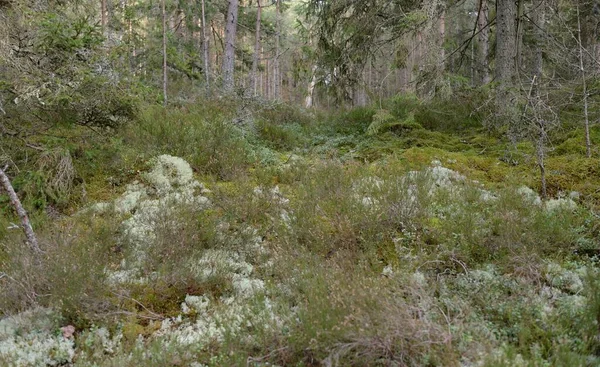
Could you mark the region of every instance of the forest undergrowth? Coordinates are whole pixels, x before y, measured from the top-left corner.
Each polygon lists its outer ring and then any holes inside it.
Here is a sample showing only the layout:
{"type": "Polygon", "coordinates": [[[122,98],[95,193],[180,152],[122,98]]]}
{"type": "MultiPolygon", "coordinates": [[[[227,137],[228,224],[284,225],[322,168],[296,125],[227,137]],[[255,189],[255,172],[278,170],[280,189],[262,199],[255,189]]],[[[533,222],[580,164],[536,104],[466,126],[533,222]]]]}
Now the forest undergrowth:
{"type": "MultiPolygon", "coordinates": [[[[16,144],[9,145],[14,183],[33,219],[43,254],[30,253],[8,205],[4,205],[0,222],[0,364],[6,366],[600,366],[600,288],[598,258],[600,251],[600,159],[584,157],[581,129],[555,131],[546,162],[548,198],[542,198],[533,143],[511,143],[458,107],[419,105],[407,96],[393,99],[380,106],[337,112],[307,112],[284,104],[217,99],[167,108],[143,106],[136,120],[115,129],[96,131],[80,127],[40,136],[48,150],[32,157],[16,144]]],[[[593,146],[600,144],[600,128],[592,127],[593,146]]]]}

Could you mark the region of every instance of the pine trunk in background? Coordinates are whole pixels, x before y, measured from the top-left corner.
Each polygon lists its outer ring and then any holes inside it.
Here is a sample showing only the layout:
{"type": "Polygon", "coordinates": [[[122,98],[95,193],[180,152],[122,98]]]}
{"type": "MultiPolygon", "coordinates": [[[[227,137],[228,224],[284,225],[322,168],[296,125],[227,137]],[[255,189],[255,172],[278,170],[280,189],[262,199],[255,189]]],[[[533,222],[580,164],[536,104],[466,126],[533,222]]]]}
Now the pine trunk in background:
{"type": "Polygon", "coordinates": [[[280,48],[281,26],[281,15],[280,0],[276,0],[276,23],[275,46],[275,56],[273,66],[273,73],[272,77],[273,83],[273,99],[280,99],[280,48]]]}
{"type": "Polygon", "coordinates": [[[478,69],[479,82],[482,86],[491,82],[491,78],[488,65],[489,61],[489,34],[490,28],[488,25],[488,0],[480,0],[480,5],[479,7],[477,25],[479,34],[478,35],[479,43],[478,52],[479,50],[478,61],[479,66],[478,69]]]}
{"type": "Polygon", "coordinates": [[[204,65],[204,70],[207,90],[210,94],[210,71],[209,48],[209,39],[207,35],[206,28],[205,0],[201,0],[201,14],[202,18],[201,21],[202,41],[204,65]]]}
{"type": "Polygon", "coordinates": [[[532,18],[534,30],[533,32],[534,40],[533,71],[533,74],[537,81],[536,85],[534,86],[535,90],[534,96],[539,94],[539,85],[541,84],[543,68],[543,51],[545,27],[545,6],[546,8],[545,0],[534,0],[534,8],[532,14],[532,18]]]}
{"type": "Polygon", "coordinates": [[[442,72],[445,71],[445,65],[446,61],[445,50],[446,27],[446,12],[443,8],[440,15],[439,24],[439,32],[440,54],[440,68],[442,72]]]}
{"type": "Polygon", "coordinates": [[[166,19],[165,0],[161,0],[162,16],[162,29],[163,63],[163,104],[166,106],[168,102],[167,89],[168,80],[167,69],[167,44],[166,19]]]}
{"type": "Polygon", "coordinates": [[[223,90],[226,92],[232,92],[235,84],[234,77],[235,55],[235,45],[237,28],[238,8],[238,0],[230,0],[226,19],[225,34],[225,44],[222,67],[223,83],[223,90]]]}
{"type": "Polygon", "coordinates": [[[8,177],[2,168],[0,171],[0,182],[2,186],[7,193],[12,206],[13,206],[19,217],[21,221],[21,224],[29,245],[33,251],[38,253],[41,252],[38,243],[37,238],[34,232],[28,217],[27,213],[23,207],[8,177]]]}
{"type": "MultiPolygon", "coordinates": [[[[534,44],[533,57],[533,69],[532,92],[530,97],[538,101],[540,97],[540,87],[542,82],[543,64],[543,49],[545,33],[545,0],[535,0],[533,5],[534,7],[532,17],[534,30],[533,31],[534,44]]],[[[541,116],[537,122],[538,136],[536,144],[536,158],[540,173],[542,193],[542,198],[545,199],[547,195],[546,170],[545,165],[545,143],[547,138],[546,129],[546,123],[541,116]]]]}
{"type": "Polygon", "coordinates": [[[521,71],[522,58],[523,37],[524,29],[524,23],[525,19],[524,12],[525,11],[524,6],[524,0],[518,0],[517,8],[516,27],[517,27],[516,34],[516,45],[515,66],[515,70],[517,74],[521,71]]]}
{"type": "Polygon", "coordinates": [[[314,103],[314,92],[317,82],[316,72],[317,70],[317,66],[313,66],[312,71],[312,75],[311,80],[308,86],[308,91],[305,101],[305,107],[308,108],[312,108],[314,103]]]}
{"type": "Polygon", "coordinates": [[[510,105],[508,99],[508,90],[512,85],[515,73],[516,42],[517,34],[515,21],[516,21],[517,10],[514,0],[497,0],[496,4],[497,8],[496,25],[497,32],[496,37],[496,68],[495,73],[498,84],[497,103],[497,112],[503,112],[499,110],[505,109],[510,105]]]}
{"type": "Polygon", "coordinates": [[[257,12],[255,32],[255,40],[253,60],[251,74],[251,90],[254,96],[258,95],[257,91],[258,79],[258,67],[259,57],[261,49],[260,43],[261,29],[261,15],[262,9],[260,0],[257,0],[257,12]]]}

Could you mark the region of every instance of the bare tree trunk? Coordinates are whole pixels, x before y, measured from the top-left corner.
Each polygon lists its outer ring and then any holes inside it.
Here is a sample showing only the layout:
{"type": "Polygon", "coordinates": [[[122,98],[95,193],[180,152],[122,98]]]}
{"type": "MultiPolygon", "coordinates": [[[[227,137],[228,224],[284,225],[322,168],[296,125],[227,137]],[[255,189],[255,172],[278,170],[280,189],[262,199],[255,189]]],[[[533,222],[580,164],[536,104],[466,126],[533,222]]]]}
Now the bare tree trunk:
{"type": "Polygon", "coordinates": [[[201,22],[202,34],[202,38],[204,69],[205,76],[206,80],[207,89],[210,93],[210,70],[209,47],[209,39],[207,35],[206,28],[205,2],[205,0],[201,0],[201,15],[202,17],[201,22]]]}
{"type": "Polygon", "coordinates": [[[163,104],[166,106],[168,102],[167,89],[168,80],[167,69],[167,34],[165,2],[165,0],[161,0],[162,14],[162,28],[163,56],[163,104]]]}
{"type": "Polygon", "coordinates": [[[305,107],[307,108],[311,108],[313,107],[314,99],[314,91],[316,86],[317,80],[316,74],[317,66],[313,66],[312,71],[312,77],[308,87],[308,93],[305,100],[305,107]]]}
{"type": "Polygon", "coordinates": [[[439,24],[439,28],[440,56],[440,67],[442,72],[445,71],[445,50],[446,26],[446,10],[442,8],[442,11],[440,15],[439,24]]]}
{"type": "MultiPolygon", "coordinates": [[[[545,13],[546,5],[545,0],[534,0],[534,9],[532,19],[534,23],[534,44],[533,77],[532,83],[533,97],[536,101],[540,101],[540,88],[543,69],[543,55],[545,31],[545,13]]],[[[547,189],[545,163],[545,142],[547,135],[546,128],[546,124],[542,116],[537,119],[539,133],[536,145],[536,159],[540,172],[542,192],[542,198],[546,200],[547,194],[547,189]]]]}
{"type": "Polygon", "coordinates": [[[536,145],[537,156],[537,160],[538,166],[540,170],[541,179],[542,195],[542,199],[546,199],[547,195],[547,184],[546,180],[545,159],[545,146],[544,142],[546,135],[545,127],[543,121],[540,124],[540,131],[539,138],[536,145]]]}
{"type": "Polygon", "coordinates": [[[271,99],[271,84],[270,65],[270,60],[266,58],[265,77],[265,94],[267,99],[271,99]]]}
{"type": "Polygon", "coordinates": [[[539,85],[541,80],[543,69],[543,50],[545,26],[545,0],[535,0],[532,18],[534,25],[534,51],[533,70],[533,74],[537,81],[536,85],[534,85],[535,91],[534,95],[539,95],[539,85]]]}
{"type": "Polygon", "coordinates": [[[27,213],[23,207],[8,177],[5,173],[3,169],[0,169],[0,182],[2,186],[7,193],[9,197],[11,203],[20,218],[23,230],[27,239],[29,245],[34,252],[41,252],[38,243],[37,238],[34,232],[28,217],[27,213]]]}
{"type": "Polygon", "coordinates": [[[239,0],[229,0],[228,12],[226,17],[225,40],[225,46],[222,69],[223,79],[223,88],[225,92],[233,92],[234,86],[235,49],[237,26],[239,0]]]}
{"type": "Polygon", "coordinates": [[[524,19],[525,21],[524,12],[524,0],[518,0],[517,7],[517,14],[516,23],[517,21],[516,28],[517,26],[516,35],[516,45],[515,66],[515,70],[517,74],[521,71],[522,55],[523,40],[524,26],[524,19]]]}
{"type": "Polygon", "coordinates": [[[261,46],[260,47],[261,27],[261,15],[262,9],[260,0],[257,0],[257,12],[255,32],[255,43],[251,75],[251,89],[254,96],[258,95],[257,94],[258,74],[257,72],[258,68],[258,64],[261,46]]]}
{"type": "Polygon", "coordinates": [[[490,29],[488,25],[488,0],[480,0],[480,8],[478,14],[477,24],[479,35],[478,34],[479,42],[479,69],[479,80],[482,86],[491,82],[491,78],[488,65],[489,53],[489,31],[490,29]]]}
{"type": "Polygon", "coordinates": [[[275,56],[273,64],[273,73],[272,77],[273,83],[273,95],[274,99],[280,99],[280,49],[281,27],[281,17],[280,0],[276,0],[276,24],[275,47],[275,56]]]}
{"type": "Polygon", "coordinates": [[[579,8],[577,4],[578,37],[579,49],[579,55],[580,69],[582,80],[583,93],[584,113],[585,134],[586,154],[587,158],[591,158],[591,143],[589,127],[588,99],[588,93],[587,86],[586,73],[584,65],[583,47],[581,35],[582,32],[580,15],[579,8]]]}
{"type": "Polygon", "coordinates": [[[504,109],[509,105],[508,96],[508,90],[512,84],[515,75],[516,39],[516,28],[515,21],[517,10],[514,0],[497,0],[496,4],[497,8],[497,13],[496,20],[497,24],[496,59],[496,79],[499,84],[499,88],[497,96],[497,109],[504,109]]]}

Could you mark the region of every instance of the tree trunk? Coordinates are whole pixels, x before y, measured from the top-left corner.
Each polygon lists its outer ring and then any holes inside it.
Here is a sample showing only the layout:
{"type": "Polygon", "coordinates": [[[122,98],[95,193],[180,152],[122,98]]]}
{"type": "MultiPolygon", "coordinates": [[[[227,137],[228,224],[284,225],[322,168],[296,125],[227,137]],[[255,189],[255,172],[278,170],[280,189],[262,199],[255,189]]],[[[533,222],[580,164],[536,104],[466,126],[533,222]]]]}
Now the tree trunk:
{"type": "Polygon", "coordinates": [[[316,75],[317,67],[313,65],[312,72],[312,77],[308,87],[308,93],[305,100],[305,107],[308,108],[312,108],[314,103],[314,91],[317,83],[317,79],[316,75]]]}
{"type": "Polygon", "coordinates": [[[234,88],[234,77],[235,55],[235,48],[237,27],[238,11],[238,0],[230,0],[229,2],[228,11],[226,19],[225,38],[225,47],[222,67],[223,81],[223,88],[225,92],[231,92],[234,88]]]}
{"type": "Polygon", "coordinates": [[[274,99],[280,99],[280,49],[281,27],[281,15],[280,0],[276,0],[276,23],[275,46],[275,56],[273,64],[273,73],[272,77],[273,83],[273,95],[274,99]]]}
{"type": "Polygon", "coordinates": [[[3,169],[0,169],[0,182],[2,186],[7,193],[9,197],[11,203],[20,218],[23,230],[27,239],[28,244],[34,252],[41,252],[38,243],[37,238],[34,232],[28,217],[27,213],[23,207],[8,177],[5,173],[3,169]]]}
{"type": "Polygon", "coordinates": [[[543,69],[543,53],[545,25],[545,0],[535,0],[532,18],[534,25],[534,44],[533,67],[533,75],[536,79],[537,83],[534,85],[535,91],[534,95],[539,95],[539,87],[541,80],[543,69]]]}
{"type": "Polygon", "coordinates": [[[442,72],[445,71],[445,51],[446,25],[446,13],[445,9],[442,9],[440,16],[439,23],[439,34],[440,56],[440,68],[442,72]]]}
{"type": "Polygon", "coordinates": [[[210,70],[209,47],[209,39],[207,35],[206,28],[205,2],[205,0],[201,0],[201,17],[202,15],[201,24],[203,53],[204,69],[206,84],[207,91],[210,92],[210,70]]]}
{"type": "Polygon", "coordinates": [[[165,0],[161,0],[162,14],[162,28],[163,56],[163,104],[166,106],[168,102],[167,89],[168,80],[167,69],[167,34],[165,2],[165,0]]]}
{"type": "Polygon", "coordinates": [[[257,0],[257,12],[255,32],[255,42],[253,59],[251,75],[251,89],[254,96],[258,95],[257,91],[258,79],[258,65],[261,47],[260,45],[261,29],[261,15],[262,11],[261,4],[260,0],[257,0]]]}
{"type": "Polygon", "coordinates": [[[506,108],[509,104],[508,97],[508,90],[513,82],[515,71],[516,41],[516,6],[514,0],[497,0],[496,5],[497,6],[496,27],[497,31],[496,40],[496,68],[495,72],[499,90],[497,96],[497,108],[502,109],[506,108]]]}
{"type": "Polygon", "coordinates": [[[591,159],[591,143],[589,125],[588,100],[588,95],[586,75],[586,71],[584,65],[584,48],[582,43],[582,39],[581,35],[582,31],[580,13],[578,4],[576,10],[577,10],[578,32],[579,54],[580,72],[581,72],[583,92],[584,114],[585,138],[586,152],[586,156],[591,159]]]}
{"type": "Polygon", "coordinates": [[[480,0],[480,8],[478,14],[477,24],[479,35],[478,34],[479,44],[479,61],[478,59],[479,66],[478,71],[480,84],[483,85],[487,84],[491,82],[491,78],[488,65],[489,61],[489,32],[490,28],[488,25],[488,0],[480,0]]]}
{"type": "Polygon", "coordinates": [[[517,27],[516,34],[516,41],[515,39],[516,44],[515,65],[515,71],[518,75],[521,69],[522,59],[523,35],[524,31],[524,19],[525,21],[524,12],[524,0],[518,0],[517,6],[516,29],[517,27]]]}

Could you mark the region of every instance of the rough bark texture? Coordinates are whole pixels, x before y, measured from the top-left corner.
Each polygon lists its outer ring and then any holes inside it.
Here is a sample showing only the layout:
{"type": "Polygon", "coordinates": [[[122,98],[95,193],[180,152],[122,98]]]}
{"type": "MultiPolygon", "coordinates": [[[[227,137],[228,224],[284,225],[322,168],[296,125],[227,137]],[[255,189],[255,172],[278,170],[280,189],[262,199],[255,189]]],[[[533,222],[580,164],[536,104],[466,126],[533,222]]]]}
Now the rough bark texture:
{"type": "Polygon", "coordinates": [[[516,43],[516,26],[515,22],[516,14],[516,6],[513,0],[497,0],[497,34],[496,57],[496,80],[502,85],[510,85],[514,77],[515,71],[516,43]]]}
{"type": "Polygon", "coordinates": [[[446,13],[445,9],[442,9],[442,11],[440,15],[439,24],[439,32],[440,54],[440,65],[441,71],[445,71],[445,57],[446,59],[445,50],[446,27],[446,13]]]}
{"type": "Polygon", "coordinates": [[[223,88],[225,92],[229,92],[233,91],[234,85],[235,46],[236,36],[237,29],[238,9],[238,0],[230,0],[226,19],[225,38],[225,46],[222,69],[223,81],[223,88]]]}
{"type": "Polygon", "coordinates": [[[488,25],[488,0],[480,0],[480,7],[478,15],[477,25],[479,34],[478,35],[479,45],[478,49],[479,53],[478,57],[479,65],[478,71],[479,77],[479,83],[483,85],[490,83],[491,79],[489,68],[489,31],[490,29],[488,25]]]}
{"type": "Polygon", "coordinates": [[[255,43],[253,59],[251,75],[251,88],[253,95],[257,95],[258,75],[257,71],[258,69],[258,64],[261,47],[260,45],[261,25],[261,15],[262,11],[261,4],[260,0],[257,0],[257,12],[255,32],[255,43]]]}
{"type": "Polygon", "coordinates": [[[532,16],[534,31],[534,46],[533,69],[533,74],[537,81],[534,95],[539,94],[539,85],[541,81],[543,64],[543,52],[544,36],[545,14],[545,0],[534,0],[534,8],[532,16]]]}
{"type": "Polygon", "coordinates": [[[166,19],[165,0],[161,0],[162,12],[162,27],[163,35],[162,33],[163,49],[163,104],[166,106],[168,102],[167,89],[168,80],[167,69],[167,41],[166,36],[167,38],[166,25],[166,19]]]}
{"type": "Polygon", "coordinates": [[[497,0],[496,4],[497,8],[497,13],[496,20],[497,24],[496,45],[496,68],[495,72],[498,85],[496,105],[498,115],[503,115],[507,113],[507,108],[510,107],[509,94],[508,90],[512,86],[515,73],[516,43],[517,34],[516,21],[517,10],[514,0],[497,0]]]}
{"type": "Polygon", "coordinates": [[[275,57],[273,67],[273,95],[274,99],[280,99],[280,83],[281,79],[280,74],[280,54],[281,22],[281,17],[280,0],[276,0],[276,24],[275,47],[275,57]]]}
{"type": "Polygon", "coordinates": [[[583,92],[584,114],[585,139],[586,151],[586,156],[591,159],[591,145],[589,125],[588,98],[587,80],[586,79],[587,76],[584,64],[584,48],[582,42],[582,32],[581,19],[580,15],[579,6],[577,6],[578,35],[579,53],[580,72],[581,72],[583,92]]]}
{"type": "Polygon", "coordinates": [[[314,92],[317,82],[317,78],[316,74],[317,68],[316,66],[313,66],[312,71],[312,76],[311,81],[308,86],[307,95],[305,101],[305,107],[308,108],[312,108],[314,103],[314,92]]]}
{"type": "Polygon", "coordinates": [[[524,30],[524,23],[525,19],[524,14],[525,10],[524,1],[522,0],[518,0],[517,2],[516,33],[516,42],[515,40],[516,45],[515,66],[515,71],[518,72],[521,70],[522,58],[523,38],[524,30]]]}
{"type": "Polygon", "coordinates": [[[206,28],[205,2],[205,0],[202,0],[201,3],[202,21],[201,25],[202,31],[202,41],[204,61],[204,71],[206,80],[207,90],[211,91],[210,90],[210,76],[209,53],[209,39],[207,35],[206,28]]]}
{"type": "Polygon", "coordinates": [[[5,173],[4,170],[0,169],[0,182],[2,186],[7,193],[9,197],[11,203],[21,220],[22,227],[26,237],[29,245],[33,251],[40,252],[40,250],[37,239],[30,222],[27,213],[23,207],[8,177],[5,173]]]}

